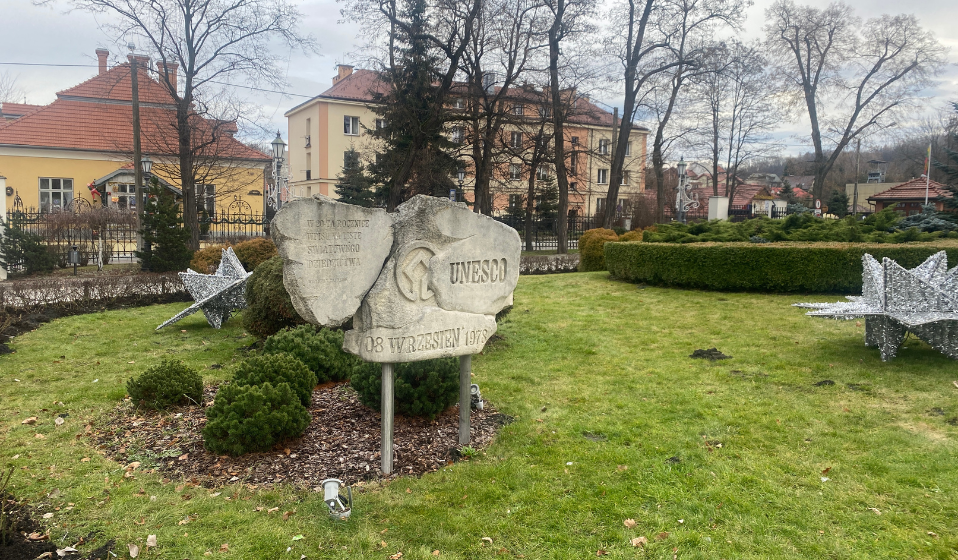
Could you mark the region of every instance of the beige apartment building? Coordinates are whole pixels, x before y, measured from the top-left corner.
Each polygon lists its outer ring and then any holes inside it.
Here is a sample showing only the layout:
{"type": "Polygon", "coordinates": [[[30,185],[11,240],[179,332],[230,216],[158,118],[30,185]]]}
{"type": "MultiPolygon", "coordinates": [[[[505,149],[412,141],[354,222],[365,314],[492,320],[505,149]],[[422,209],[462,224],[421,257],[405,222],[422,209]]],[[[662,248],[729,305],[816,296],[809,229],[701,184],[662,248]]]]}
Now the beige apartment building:
{"type": "MultiPolygon", "coordinates": [[[[307,197],[318,193],[335,197],[335,185],[343,168],[346,153],[354,149],[364,161],[372,161],[377,151],[377,141],[366,133],[366,128],[375,128],[377,116],[370,108],[374,93],[385,87],[376,72],[340,64],[331,88],[287,112],[289,141],[289,191],[292,198],[307,197]]],[[[584,96],[577,96],[574,114],[566,125],[566,150],[574,154],[569,162],[570,182],[570,214],[589,216],[602,211],[608,190],[613,126],[613,115],[597,106],[584,96]]],[[[502,212],[521,195],[527,192],[529,175],[534,172],[537,180],[548,181],[554,172],[551,165],[530,169],[518,158],[497,166],[492,183],[495,212],[502,212]]],[[[631,133],[624,171],[623,183],[619,190],[620,207],[625,207],[630,196],[644,191],[644,174],[648,128],[636,127],[631,133]]],[[[516,117],[528,116],[530,121],[542,114],[541,93],[529,88],[517,88],[509,101],[511,110],[516,117]]],[[[521,145],[522,135],[526,133],[521,126],[509,125],[503,133],[504,141],[521,145]]],[[[466,169],[464,187],[466,199],[472,201],[470,169],[466,169]]],[[[449,134],[453,141],[464,136],[460,127],[451,127],[449,134]]],[[[454,100],[455,106],[461,108],[463,100],[454,100]]]]}

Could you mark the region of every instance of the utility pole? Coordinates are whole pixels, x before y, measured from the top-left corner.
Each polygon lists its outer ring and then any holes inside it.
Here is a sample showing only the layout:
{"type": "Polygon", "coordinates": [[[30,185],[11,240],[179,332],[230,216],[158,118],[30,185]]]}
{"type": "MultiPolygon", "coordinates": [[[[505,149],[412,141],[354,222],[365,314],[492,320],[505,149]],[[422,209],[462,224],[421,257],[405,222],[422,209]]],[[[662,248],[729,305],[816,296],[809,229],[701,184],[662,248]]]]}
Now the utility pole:
{"type": "Polygon", "coordinates": [[[128,46],[131,53],[132,114],[133,122],[133,161],[135,185],[135,203],[137,236],[136,249],[139,253],[143,251],[143,243],[141,230],[143,209],[143,175],[141,167],[141,161],[142,157],[141,148],[138,90],[138,75],[137,60],[134,51],[135,45],[131,42],[128,46]]]}
{"type": "Polygon", "coordinates": [[[856,171],[854,188],[853,195],[853,214],[857,219],[858,211],[858,188],[860,176],[860,158],[861,138],[858,138],[856,152],[857,155],[856,160],[856,171]]]}

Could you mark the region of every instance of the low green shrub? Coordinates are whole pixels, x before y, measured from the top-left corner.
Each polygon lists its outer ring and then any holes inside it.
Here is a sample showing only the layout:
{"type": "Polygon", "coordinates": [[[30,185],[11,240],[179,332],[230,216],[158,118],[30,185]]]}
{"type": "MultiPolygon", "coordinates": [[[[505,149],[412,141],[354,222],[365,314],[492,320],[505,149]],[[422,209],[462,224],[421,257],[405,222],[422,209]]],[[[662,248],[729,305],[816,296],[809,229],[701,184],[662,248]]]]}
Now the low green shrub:
{"type": "Polygon", "coordinates": [[[242,315],[244,328],[251,334],[262,340],[286,327],[293,327],[306,323],[295,310],[283,283],[283,262],[281,257],[277,255],[264,262],[253,271],[246,284],[245,295],[247,306],[242,315]]]}
{"type": "MultiPolygon", "coordinates": [[[[397,363],[394,367],[395,386],[394,384],[395,409],[397,413],[412,416],[419,416],[431,419],[450,406],[457,402],[459,391],[459,361],[454,358],[442,358],[417,362],[397,363]]],[[[357,392],[362,403],[373,410],[381,410],[381,364],[368,363],[354,371],[350,379],[350,384],[357,392]]]]}
{"type": "Polygon", "coordinates": [[[642,230],[633,230],[625,233],[619,237],[618,241],[624,242],[637,241],[642,241],[643,237],[643,233],[642,230]]]}
{"type": "Polygon", "coordinates": [[[147,369],[139,377],[129,379],[127,383],[127,391],[135,405],[160,410],[177,405],[200,404],[202,400],[203,385],[201,376],[193,369],[188,367],[178,360],[164,360],[160,364],[147,369]]]}
{"type": "Polygon", "coordinates": [[[286,382],[275,386],[269,382],[258,385],[225,385],[218,391],[213,405],[206,410],[207,422],[202,431],[206,448],[213,453],[237,456],[249,452],[268,451],[278,442],[301,435],[311,421],[311,416],[286,382]]]}
{"type": "Polygon", "coordinates": [[[278,254],[277,248],[271,239],[264,237],[258,237],[236,244],[233,248],[236,255],[247,271],[252,271],[258,266],[278,254]]]}
{"type": "Polygon", "coordinates": [[[246,386],[260,385],[264,383],[270,383],[276,386],[283,383],[287,383],[306,408],[311,404],[312,392],[317,383],[315,374],[300,360],[290,354],[271,354],[251,357],[240,363],[234,373],[233,380],[233,385],[246,386]]]}
{"type": "Polygon", "coordinates": [[[347,353],[342,349],[343,341],[343,332],[323,328],[318,331],[311,325],[301,325],[292,329],[285,329],[267,338],[264,344],[263,352],[268,355],[285,353],[295,357],[308,367],[315,375],[318,383],[348,379],[353,371],[362,362],[357,357],[347,353]]]}
{"type": "Polygon", "coordinates": [[[579,240],[579,250],[580,256],[579,271],[591,271],[606,270],[605,258],[603,248],[606,242],[618,240],[618,236],[613,230],[601,228],[596,228],[584,232],[579,240]]]}
{"type": "Polygon", "coordinates": [[[621,243],[605,244],[605,255],[609,271],[614,278],[657,285],[724,291],[849,293],[862,293],[862,255],[869,253],[880,261],[886,256],[906,268],[916,267],[938,250],[946,250],[950,262],[958,263],[958,244],[949,241],[930,245],[897,246],[888,244],[874,245],[831,243],[811,244],[741,243],[709,244],[621,243]]]}

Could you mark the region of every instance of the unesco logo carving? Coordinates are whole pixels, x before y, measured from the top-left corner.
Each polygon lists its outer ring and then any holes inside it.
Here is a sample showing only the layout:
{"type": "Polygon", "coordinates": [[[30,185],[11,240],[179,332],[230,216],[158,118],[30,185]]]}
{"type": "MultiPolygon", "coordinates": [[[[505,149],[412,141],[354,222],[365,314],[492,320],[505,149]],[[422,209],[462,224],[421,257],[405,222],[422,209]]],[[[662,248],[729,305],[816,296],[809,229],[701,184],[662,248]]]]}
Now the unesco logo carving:
{"type": "Polygon", "coordinates": [[[435,255],[435,251],[428,243],[418,242],[407,246],[400,250],[397,262],[401,264],[396,269],[396,280],[401,294],[411,301],[426,301],[433,298],[435,294],[429,289],[430,275],[430,259],[435,255]]]}

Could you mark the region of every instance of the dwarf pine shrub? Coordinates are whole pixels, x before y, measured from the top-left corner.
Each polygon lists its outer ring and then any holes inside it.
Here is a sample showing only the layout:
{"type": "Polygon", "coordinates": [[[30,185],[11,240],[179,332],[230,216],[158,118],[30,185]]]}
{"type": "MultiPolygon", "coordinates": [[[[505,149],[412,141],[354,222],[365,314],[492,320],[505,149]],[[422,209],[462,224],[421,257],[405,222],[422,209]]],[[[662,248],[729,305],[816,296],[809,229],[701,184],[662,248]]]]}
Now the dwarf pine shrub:
{"type": "Polygon", "coordinates": [[[241,362],[234,373],[232,385],[251,386],[270,383],[276,386],[283,383],[287,383],[293,392],[304,407],[308,407],[311,402],[312,392],[317,383],[315,374],[302,362],[294,356],[287,354],[271,354],[251,357],[241,362]]]}
{"type": "Polygon", "coordinates": [[[194,370],[185,365],[180,360],[164,360],[161,364],[151,367],[138,377],[129,379],[127,383],[127,391],[136,406],[140,406],[160,410],[177,405],[200,404],[202,397],[203,386],[201,376],[194,370]]]}
{"type": "MultiPolygon", "coordinates": [[[[394,377],[395,409],[397,413],[412,416],[419,416],[431,419],[450,406],[457,402],[459,390],[459,361],[454,358],[441,358],[430,360],[395,364],[394,377]]],[[[381,410],[381,365],[369,363],[356,370],[350,378],[350,384],[357,391],[360,401],[369,408],[381,410]]]]}
{"type": "Polygon", "coordinates": [[[246,331],[260,339],[264,339],[284,328],[297,326],[305,323],[293,306],[289,295],[283,283],[283,262],[281,257],[277,255],[269,259],[256,268],[247,281],[245,292],[247,307],[242,314],[243,324],[246,331]]]}
{"type": "Polygon", "coordinates": [[[285,353],[295,357],[305,364],[315,375],[318,383],[348,379],[353,371],[362,361],[342,349],[343,341],[343,332],[323,328],[318,331],[311,325],[301,325],[292,329],[285,329],[267,338],[264,344],[264,354],[269,355],[285,353]]]}
{"type": "Polygon", "coordinates": [[[223,386],[217,393],[214,404],[206,410],[207,422],[203,429],[204,445],[210,451],[217,454],[241,455],[249,452],[268,451],[278,442],[301,435],[311,421],[311,416],[287,383],[272,384],[267,382],[260,385],[243,385],[231,384],[223,386]]]}

